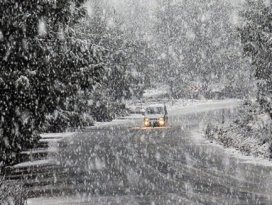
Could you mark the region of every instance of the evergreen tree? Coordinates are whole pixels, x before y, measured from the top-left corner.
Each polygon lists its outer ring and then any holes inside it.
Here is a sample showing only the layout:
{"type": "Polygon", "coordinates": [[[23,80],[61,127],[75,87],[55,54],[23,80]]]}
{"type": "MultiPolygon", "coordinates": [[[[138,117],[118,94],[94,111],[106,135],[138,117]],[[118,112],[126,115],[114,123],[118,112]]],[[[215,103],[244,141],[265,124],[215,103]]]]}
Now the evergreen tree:
{"type": "Polygon", "coordinates": [[[244,51],[246,55],[250,56],[252,60],[252,64],[255,70],[255,76],[257,80],[258,92],[258,100],[264,112],[269,112],[272,117],[272,106],[271,102],[272,96],[272,75],[271,62],[272,56],[271,51],[272,45],[271,40],[272,30],[271,19],[272,21],[271,3],[266,3],[267,1],[260,0],[256,1],[252,0],[247,0],[244,5],[244,9],[241,13],[241,18],[242,16],[244,22],[240,29],[241,37],[241,41],[244,47],[244,51]]]}
{"type": "Polygon", "coordinates": [[[149,49],[146,42],[142,39],[132,36],[131,29],[127,28],[120,14],[116,13],[115,9],[104,1],[92,1],[89,6],[92,8],[92,12],[89,17],[80,23],[75,30],[77,37],[83,39],[89,36],[90,42],[103,50],[102,62],[105,68],[105,71],[103,79],[99,85],[94,91],[89,93],[89,97],[92,104],[91,112],[95,119],[95,120],[102,121],[109,120],[113,118],[125,108],[123,102],[127,99],[134,97],[138,98],[142,96],[144,88],[148,83],[148,78],[145,73],[150,62],[146,54],[148,53],[149,49]]]}
{"type": "Polygon", "coordinates": [[[82,6],[83,0],[69,0],[41,1],[31,0],[27,1],[11,0],[9,1],[0,1],[0,111],[0,164],[5,164],[12,163],[16,157],[17,153],[28,147],[34,146],[35,142],[38,138],[38,133],[45,123],[47,115],[54,112],[59,107],[64,107],[67,99],[77,94],[80,90],[91,89],[100,78],[101,68],[99,65],[99,59],[94,55],[95,51],[92,47],[85,47],[83,42],[76,40],[71,31],[71,26],[78,22],[85,15],[85,11],[82,6]]]}
{"type": "Polygon", "coordinates": [[[189,90],[188,89],[183,93],[178,93],[192,84],[199,85],[202,91],[200,94],[207,95],[212,84],[224,84],[231,87],[233,76],[237,73],[236,69],[244,65],[241,53],[239,49],[238,35],[234,26],[230,21],[230,15],[233,7],[225,1],[205,0],[187,1],[176,1],[172,0],[162,1],[158,0],[157,23],[157,41],[159,53],[158,58],[159,72],[162,71],[160,76],[167,76],[167,82],[170,86],[174,97],[184,96],[189,90]]]}

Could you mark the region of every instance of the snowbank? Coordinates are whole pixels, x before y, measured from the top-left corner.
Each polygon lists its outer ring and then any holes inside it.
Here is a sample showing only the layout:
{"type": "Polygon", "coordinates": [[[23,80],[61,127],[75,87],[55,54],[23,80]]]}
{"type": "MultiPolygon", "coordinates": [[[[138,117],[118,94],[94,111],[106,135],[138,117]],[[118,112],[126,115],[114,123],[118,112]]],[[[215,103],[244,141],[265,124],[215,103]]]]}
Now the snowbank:
{"type": "Polygon", "coordinates": [[[174,104],[169,103],[167,104],[168,106],[169,114],[174,114],[172,115],[181,114],[196,113],[209,111],[222,109],[227,108],[234,108],[240,105],[241,101],[237,99],[227,99],[225,100],[179,100],[173,103],[174,104]]]}
{"type": "Polygon", "coordinates": [[[41,160],[29,161],[20,163],[13,166],[15,168],[22,168],[26,167],[27,169],[27,167],[40,166],[53,165],[58,164],[57,160],[53,159],[43,159],[45,160],[41,160]]]}
{"type": "Polygon", "coordinates": [[[272,167],[272,162],[269,158],[265,158],[261,156],[246,155],[238,149],[237,149],[233,147],[227,147],[217,141],[209,139],[206,138],[205,133],[204,133],[197,129],[198,130],[193,130],[191,133],[191,138],[194,142],[195,144],[202,145],[206,145],[210,147],[215,148],[218,150],[214,152],[219,152],[223,151],[225,153],[229,156],[234,157],[234,158],[239,160],[239,163],[250,164],[252,164],[264,167],[272,167]]]}
{"type": "Polygon", "coordinates": [[[233,148],[240,151],[245,155],[259,157],[268,159],[272,159],[272,140],[271,136],[272,130],[272,121],[270,116],[266,113],[261,112],[256,104],[249,104],[247,103],[239,110],[237,118],[232,122],[218,125],[214,126],[208,126],[206,130],[206,137],[212,141],[218,142],[226,147],[233,148]]]}

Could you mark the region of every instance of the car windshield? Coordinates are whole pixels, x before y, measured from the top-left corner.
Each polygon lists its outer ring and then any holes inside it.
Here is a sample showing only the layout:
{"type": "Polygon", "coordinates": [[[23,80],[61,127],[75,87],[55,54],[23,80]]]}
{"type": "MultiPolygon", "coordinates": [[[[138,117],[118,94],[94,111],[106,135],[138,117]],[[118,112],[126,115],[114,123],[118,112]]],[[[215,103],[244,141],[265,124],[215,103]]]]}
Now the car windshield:
{"type": "Polygon", "coordinates": [[[150,107],[146,108],[146,114],[164,114],[164,110],[163,107],[150,107]]]}

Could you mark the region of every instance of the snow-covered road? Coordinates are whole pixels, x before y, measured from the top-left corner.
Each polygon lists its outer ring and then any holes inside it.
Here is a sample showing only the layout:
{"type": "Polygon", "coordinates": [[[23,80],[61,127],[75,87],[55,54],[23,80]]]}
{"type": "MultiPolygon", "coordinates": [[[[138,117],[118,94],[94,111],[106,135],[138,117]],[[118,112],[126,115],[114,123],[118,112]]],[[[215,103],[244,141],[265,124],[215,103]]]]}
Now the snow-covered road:
{"type": "Polygon", "coordinates": [[[272,188],[272,166],[252,163],[244,163],[245,159],[225,151],[222,147],[209,143],[201,136],[201,132],[207,123],[212,123],[230,118],[239,101],[220,101],[216,102],[208,102],[185,106],[169,108],[169,119],[172,127],[168,129],[131,129],[131,126],[137,127],[142,119],[119,120],[109,124],[92,128],[64,140],[60,147],[58,158],[62,172],[56,172],[51,185],[46,187],[46,192],[50,197],[35,198],[27,200],[29,205],[37,205],[93,204],[217,204],[271,204],[272,188]]]}

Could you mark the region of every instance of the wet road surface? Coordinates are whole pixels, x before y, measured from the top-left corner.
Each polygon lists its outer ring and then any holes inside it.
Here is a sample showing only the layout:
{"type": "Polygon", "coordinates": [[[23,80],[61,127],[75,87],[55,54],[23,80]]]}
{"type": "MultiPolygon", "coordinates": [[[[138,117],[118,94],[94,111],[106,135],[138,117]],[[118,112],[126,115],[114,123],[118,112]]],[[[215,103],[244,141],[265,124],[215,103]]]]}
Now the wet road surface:
{"type": "MultiPolygon", "coordinates": [[[[271,196],[272,192],[272,167],[244,163],[242,159],[226,154],[222,148],[212,145],[199,137],[199,132],[207,123],[222,121],[222,110],[184,115],[183,116],[172,114],[170,118],[171,127],[167,129],[134,129],[130,126],[99,127],[91,129],[72,138],[62,142],[58,158],[62,171],[55,174],[55,186],[60,188],[63,198],[55,204],[193,204],[272,204],[271,196]]],[[[229,110],[223,112],[226,117],[230,117],[233,113],[229,110]]]]}

